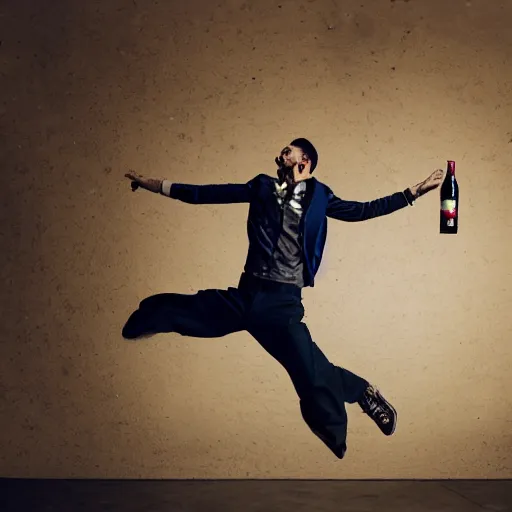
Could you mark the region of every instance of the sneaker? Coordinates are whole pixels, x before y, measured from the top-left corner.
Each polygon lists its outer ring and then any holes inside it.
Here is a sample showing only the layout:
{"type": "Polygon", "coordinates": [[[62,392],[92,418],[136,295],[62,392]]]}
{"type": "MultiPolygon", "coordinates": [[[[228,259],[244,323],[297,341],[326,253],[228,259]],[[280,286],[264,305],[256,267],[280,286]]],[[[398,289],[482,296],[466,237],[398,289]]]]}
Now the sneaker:
{"type": "Polygon", "coordinates": [[[380,393],[373,385],[369,384],[360,400],[358,402],[364,413],[366,413],[377,425],[384,434],[388,436],[393,434],[396,428],[397,416],[396,410],[392,406],[380,393]]]}
{"type": "Polygon", "coordinates": [[[156,332],[151,330],[148,326],[148,322],[146,317],[141,310],[137,310],[133,312],[123,328],[122,332],[122,336],[126,339],[143,339],[148,338],[153,336],[156,332]]]}

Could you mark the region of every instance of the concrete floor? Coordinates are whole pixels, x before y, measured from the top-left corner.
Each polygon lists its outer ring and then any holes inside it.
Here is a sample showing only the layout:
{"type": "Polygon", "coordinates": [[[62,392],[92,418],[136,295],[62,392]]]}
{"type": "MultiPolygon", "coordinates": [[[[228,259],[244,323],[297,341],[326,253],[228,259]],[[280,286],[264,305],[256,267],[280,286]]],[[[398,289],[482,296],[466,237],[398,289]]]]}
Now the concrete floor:
{"type": "Polygon", "coordinates": [[[234,510],[246,512],[263,511],[268,512],[335,511],[368,512],[372,511],[387,512],[434,512],[512,511],[512,480],[507,480],[379,481],[247,480],[180,480],[138,480],[44,480],[0,479],[0,509],[4,512],[50,511],[55,512],[124,511],[128,512],[193,511],[221,512],[234,510]]]}

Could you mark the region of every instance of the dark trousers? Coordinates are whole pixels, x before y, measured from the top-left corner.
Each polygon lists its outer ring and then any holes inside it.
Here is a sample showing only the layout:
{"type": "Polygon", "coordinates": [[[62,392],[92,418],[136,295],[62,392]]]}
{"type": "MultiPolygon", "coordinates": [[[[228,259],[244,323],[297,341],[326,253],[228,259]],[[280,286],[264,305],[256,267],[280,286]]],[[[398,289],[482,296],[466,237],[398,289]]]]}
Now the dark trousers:
{"type": "Polygon", "coordinates": [[[289,375],[299,398],[302,416],[309,427],[331,450],[339,459],[343,458],[346,450],[347,418],[345,403],[356,403],[368,385],[367,381],[347,370],[331,363],[312,339],[308,328],[302,321],[304,313],[300,288],[293,285],[274,282],[256,278],[244,273],[237,288],[202,290],[192,295],[169,293],[158,294],[144,299],[123,328],[123,337],[131,339],[147,334],[176,332],[181,335],[202,338],[218,338],[234,332],[246,330],[256,339],[263,348],[283,366],[289,375]]]}

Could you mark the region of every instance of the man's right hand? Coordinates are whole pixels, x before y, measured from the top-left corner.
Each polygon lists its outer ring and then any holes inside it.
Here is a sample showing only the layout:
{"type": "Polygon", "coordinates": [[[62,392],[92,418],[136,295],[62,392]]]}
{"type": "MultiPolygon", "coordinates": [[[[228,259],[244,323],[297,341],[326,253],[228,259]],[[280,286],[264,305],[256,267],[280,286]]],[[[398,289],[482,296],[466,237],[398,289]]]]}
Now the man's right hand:
{"type": "Polygon", "coordinates": [[[162,180],[153,178],[146,178],[132,170],[128,170],[130,171],[124,175],[132,181],[131,185],[132,191],[136,191],[140,187],[155,193],[161,192],[162,180]]]}

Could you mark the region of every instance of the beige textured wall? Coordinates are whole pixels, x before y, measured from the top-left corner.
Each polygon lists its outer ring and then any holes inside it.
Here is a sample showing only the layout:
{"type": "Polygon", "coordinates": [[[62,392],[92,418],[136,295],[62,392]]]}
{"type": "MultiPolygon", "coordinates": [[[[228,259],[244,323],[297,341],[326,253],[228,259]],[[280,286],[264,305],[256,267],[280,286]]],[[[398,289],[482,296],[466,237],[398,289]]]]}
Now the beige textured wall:
{"type": "Polygon", "coordinates": [[[511,322],[512,1],[411,0],[207,1],[98,0],[45,2],[4,0],[0,5],[0,114],[2,174],[1,230],[0,475],[36,477],[191,477],[439,478],[512,478],[511,322]],[[137,344],[121,339],[121,326],[143,297],[165,291],[190,293],[201,288],[235,286],[246,256],[246,205],[190,206],[142,191],[134,194],[123,174],[129,168],[185,184],[244,182],[261,172],[273,174],[275,152],[297,135],[311,138],[321,154],[317,176],[346,199],[367,200],[400,190],[419,181],[450,159],[456,160],[461,196],[459,236],[438,235],[438,192],[391,216],[355,225],[331,221],[324,262],[315,288],[304,291],[307,326],[330,359],[378,384],[399,410],[397,434],[386,439],[357,406],[349,406],[348,454],[339,462],[304,425],[288,375],[245,332],[209,341],[164,334],[137,344]]]}

